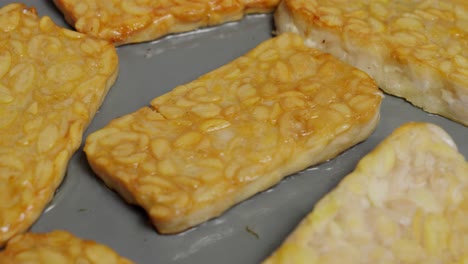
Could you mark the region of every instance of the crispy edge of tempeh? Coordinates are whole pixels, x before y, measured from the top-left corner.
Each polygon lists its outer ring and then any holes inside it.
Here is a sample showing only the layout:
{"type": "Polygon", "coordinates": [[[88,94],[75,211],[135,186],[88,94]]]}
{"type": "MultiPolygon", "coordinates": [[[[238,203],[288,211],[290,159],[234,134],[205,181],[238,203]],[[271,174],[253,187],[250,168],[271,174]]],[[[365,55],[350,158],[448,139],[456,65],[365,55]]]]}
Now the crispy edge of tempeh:
{"type": "Polygon", "coordinates": [[[211,3],[207,1],[203,3],[194,3],[189,0],[185,3],[165,1],[150,1],[146,4],[138,5],[129,1],[112,0],[117,7],[111,11],[105,6],[99,6],[102,1],[88,0],[84,1],[70,0],[54,0],[55,4],[63,14],[67,22],[73,26],[80,32],[111,41],[117,46],[121,45],[155,40],[170,34],[192,31],[200,28],[219,25],[225,23],[241,20],[246,14],[261,13],[273,13],[280,0],[258,0],[218,1],[211,3]]]}
{"type": "MultiPolygon", "coordinates": [[[[346,149],[366,139],[373,131],[379,120],[382,95],[372,80],[362,72],[337,60],[331,56],[306,47],[300,37],[295,34],[286,34],[268,41],[246,54],[250,58],[244,56],[231,63],[203,76],[191,83],[176,88],[172,91],[153,100],[152,104],[157,110],[147,107],[112,121],[104,128],[92,134],[87,138],[84,150],[87,155],[88,161],[95,172],[109,187],[120,193],[127,202],[140,205],[148,212],[156,228],[162,233],[173,233],[180,232],[214,217],[218,216],[237,203],[276,184],[284,177],[312,165],[332,158],[346,149]],[[341,88],[351,94],[359,94],[361,98],[350,97],[336,103],[350,103],[345,109],[355,108],[359,105],[360,110],[353,110],[349,122],[353,124],[337,134],[336,138],[330,139],[335,132],[321,130],[316,134],[323,137],[324,142],[319,141],[307,151],[297,154],[296,160],[288,160],[289,165],[257,175],[256,180],[236,189],[232,192],[226,192],[223,196],[200,209],[192,209],[188,212],[173,216],[171,212],[167,217],[162,214],[169,209],[147,200],[156,199],[158,187],[151,187],[151,183],[157,179],[148,179],[148,186],[139,187],[136,179],[141,178],[147,174],[151,176],[158,172],[142,172],[143,168],[150,168],[159,166],[157,160],[149,160],[152,155],[149,147],[145,147],[156,135],[150,131],[146,136],[146,131],[141,135],[141,129],[133,131],[133,127],[145,127],[145,121],[138,122],[146,117],[150,120],[165,120],[164,114],[167,120],[171,120],[170,116],[192,111],[188,109],[178,111],[175,106],[169,105],[165,108],[165,101],[170,100],[172,95],[175,101],[182,94],[194,90],[189,85],[199,85],[213,75],[228,73],[224,78],[237,72],[231,69],[236,63],[245,64],[247,59],[257,59],[257,55],[267,59],[270,53],[266,48],[273,43],[280,45],[291,37],[303,51],[309,52],[311,60],[319,60],[330,75],[340,66],[340,70],[347,71],[342,84],[354,88],[341,88]],[[120,160],[135,162],[132,168],[126,168],[120,160]],[[122,148],[133,144],[133,151],[129,152],[122,148]],[[126,154],[120,158],[111,156],[121,152],[126,154]],[[148,196],[141,192],[138,188],[148,190],[148,196]],[[350,80],[354,78],[364,83],[358,84],[350,80]],[[113,151],[114,145],[119,146],[118,150],[113,151]]],[[[334,129],[341,122],[337,120],[327,129],[334,129]]],[[[199,95],[200,101],[204,96],[208,99],[214,95],[209,93],[207,96],[199,95]]],[[[301,92],[285,91],[284,96],[301,92]]],[[[287,78],[282,74],[275,74],[275,78],[287,78]]],[[[220,121],[221,117],[214,116],[214,121],[220,121]]],[[[171,177],[159,181],[173,181],[171,177]]],[[[176,189],[169,195],[177,195],[176,189]]],[[[329,103],[319,101],[317,105],[329,103]]],[[[330,78],[334,82],[338,82],[336,78],[330,78]]],[[[165,151],[163,158],[169,156],[165,151]]],[[[329,122],[330,117],[322,122],[329,122]]],[[[209,118],[202,121],[213,121],[209,118]]],[[[253,100],[245,99],[246,103],[253,100]]],[[[224,128],[220,126],[214,130],[224,128]]],[[[159,177],[164,178],[162,172],[159,177]]],[[[315,124],[320,127],[319,121],[315,124]]],[[[161,131],[161,135],[167,133],[161,131]]],[[[189,140],[184,137],[183,141],[189,140]]]]}

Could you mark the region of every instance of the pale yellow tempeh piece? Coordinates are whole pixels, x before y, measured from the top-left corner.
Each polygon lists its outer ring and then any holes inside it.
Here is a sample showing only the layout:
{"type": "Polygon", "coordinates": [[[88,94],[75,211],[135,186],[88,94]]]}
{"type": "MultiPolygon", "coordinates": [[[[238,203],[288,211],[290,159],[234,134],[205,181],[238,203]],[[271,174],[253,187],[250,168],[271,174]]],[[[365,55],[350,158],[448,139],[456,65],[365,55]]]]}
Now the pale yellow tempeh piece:
{"type": "Polygon", "coordinates": [[[116,190],[129,202],[141,205],[149,214],[156,228],[163,233],[179,232],[220,214],[235,204],[274,185],[284,177],[312,165],[334,157],[339,153],[368,137],[377,124],[382,95],[371,78],[359,70],[340,62],[330,55],[306,47],[300,37],[294,34],[286,34],[264,42],[245,55],[228,64],[153,100],[150,107],[146,107],[113,121],[104,128],[90,135],[86,140],[85,151],[93,169],[107,185],[116,190]]]}
{"type": "Polygon", "coordinates": [[[66,231],[59,230],[48,233],[27,233],[21,234],[11,239],[4,250],[0,252],[0,264],[65,264],[69,263],[84,264],[129,264],[134,263],[129,260],[120,256],[112,249],[105,245],[89,240],[84,240],[73,235],[66,231]]]}
{"type": "Polygon", "coordinates": [[[376,1],[362,0],[353,1],[343,0],[284,0],[279,6],[275,14],[275,23],[278,32],[297,32],[307,39],[307,44],[322,51],[330,53],[340,59],[368,73],[385,92],[401,97],[428,112],[438,114],[468,126],[468,0],[448,0],[444,1],[426,0],[380,0],[376,1]]]}
{"type": "Polygon", "coordinates": [[[314,209],[299,225],[272,256],[266,260],[264,264],[292,263],[297,264],[386,263],[451,263],[462,264],[468,262],[468,164],[463,156],[458,152],[455,144],[448,134],[438,126],[428,123],[407,123],[397,129],[359,162],[356,169],[342,180],[338,186],[318,202],[314,209]]]}
{"type": "Polygon", "coordinates": [[[63,178],[68,161],[81,143],[83,132],[100,105],[109,87],[114,83],[118,68],[118,60],[114,45],[105,41],[92,39],[82,34],[55,26],[49,17],[38,18],[36,11],[21,4],[11,4],[0,8],[0,199],[0,247],[11,237],[26,230],[39,216],[51,198],[63,178]]]}
{"type": "Polygon", "coordinates": [[[72,0],[54,0],[55,4],[62,12],[69,23],[75,27],[78,31],[111,41],[116,45],[154,40],[172,33],[191,31],[202,27],[218,25],[226,22],[240,20],[245,15],[251,13],[265,13],[272,12],[281,0],[200,0],[196,1],[190,0],[72,0]]]}

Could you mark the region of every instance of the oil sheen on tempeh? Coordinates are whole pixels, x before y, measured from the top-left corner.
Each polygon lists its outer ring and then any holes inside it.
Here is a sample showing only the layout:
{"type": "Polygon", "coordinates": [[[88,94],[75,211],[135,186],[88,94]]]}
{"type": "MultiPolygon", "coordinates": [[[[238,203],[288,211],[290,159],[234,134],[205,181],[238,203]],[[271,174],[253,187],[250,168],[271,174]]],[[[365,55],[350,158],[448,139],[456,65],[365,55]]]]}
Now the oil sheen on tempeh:
{"type": "Polygon", "coordinates": [[[188,31],[203,27],[218,25],[226,22],[240,20],[245,15],[251,13],[264,13],[273,12],[280,0],[200,0],[196,1],[190,0],[112,0],[53,0],[68,22],[81,32],[110,41],[117,45],[154,40],[169,34],[188,31]]]}
{"type": "Polygon", "coordinates": [[[305,46],[302,38],[294,34],[285,34],[264,42],[245,55],[185,85],[178,86],[170,92],[152,100],[151,105],[112,121],[105,127],[93,133],[87,138],[84,150],[94,171],[109,186],[121,194],[128,202],[141,205],[148,213],[157,229],[163,233],[179,232],[219,215],[235,204],[274,185],[286,176],[334,157],[346,149],[367,138],[374,129],[378,121],[382,95],[373,81],[363,72],[339,61],[331,56],[305,46]]]}

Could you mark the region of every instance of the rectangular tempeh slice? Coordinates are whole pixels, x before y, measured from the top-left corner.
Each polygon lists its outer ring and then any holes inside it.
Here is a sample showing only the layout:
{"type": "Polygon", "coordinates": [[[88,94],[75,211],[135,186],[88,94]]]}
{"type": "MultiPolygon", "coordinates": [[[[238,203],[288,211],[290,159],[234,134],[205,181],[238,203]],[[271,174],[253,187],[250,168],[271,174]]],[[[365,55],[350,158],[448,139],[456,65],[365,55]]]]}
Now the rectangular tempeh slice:
{"type": "Polygon", "coordinates": [[[22,4],[11,4],[0,8],[0,236],[0,247],[11,237],[29,228],[42,212],[62,180],[69,160],[81,143],[83,132],[101,104],[109,88],[115,81],[118,70],[118,60],[114,45],[106,41],[93,39],[82,34],[59,27],[53,23],[49,17],[38,17],[34,8],[28,8],[22,4]]]}
{"type": "Polygon", "coordinates": [[[120,256],[112,249],[107,246],[91,240],[85,240],[75,236],[67,231],[58,230],[47,233],[26,233],[16,236],[9,241],[5,249],[0,252],[0,264],[64,264],[68,263],[85,264],[132,264],[133,262],[125,258],[120,256]]]}
{"type": "Polygon", "coordinates": [[[224,66],[152,100],[151,105],[112,121],[104,128],[91,134],[86,140],[84,150],[91,166],[98,176],[111,188],[117,190],[128,202],[141,205],[148,213],[157,229],[163,233],[179,232],[219,215],[235,204],[278,183],[283,177],[334,157],[346,149],[367,138],[375,127],[379,119],[379,112],[382,95],[373,81],[363,72],[339,61],[331,56],[305,46],[302,38],[295,34],[285,34],[264,42],[245,55],[224,66]]]}
{"type": "Polygon", "coordinates": [[[405,99],[428,112],[438,114],[468,126],[468,1],[464,0],[430,1],[408,0],[371,1],[325,0],[320,1],[312,0],[283,0],[275,14],[275,22],[278,32],[295,32],[307,39],[307,44],[322,51],[330,53],[340,59],[368,73],[385,92],[405,99]]]}
{"type": "Polygon", "coordinates": [[[273,11],[281,0],[201,0],[197,1],[189,0],[142,0],[138,1],[126,0],[54,0],[54,2],[64,15],[66,20],[80,32],[85,33],[108,40],[118,45],[154,40],[169,34],[194,30],[202,27],[218,25],[227,22],[240,20],[245,15],[251,13],[268,13],[273,11]]]}
{"type": "Polygon", "coordinates": [[[296,263],[314,264],[337,263],[466,263],[468,256],[468,164],[463,156],[458,152],[455,144],[448,134],[438,126],[428,123],[407,123],[398,128],[371,152],[362,158],[354,171],[344,178],[338,186],[319,201],[313,210],[263,264],[296,263]]]}

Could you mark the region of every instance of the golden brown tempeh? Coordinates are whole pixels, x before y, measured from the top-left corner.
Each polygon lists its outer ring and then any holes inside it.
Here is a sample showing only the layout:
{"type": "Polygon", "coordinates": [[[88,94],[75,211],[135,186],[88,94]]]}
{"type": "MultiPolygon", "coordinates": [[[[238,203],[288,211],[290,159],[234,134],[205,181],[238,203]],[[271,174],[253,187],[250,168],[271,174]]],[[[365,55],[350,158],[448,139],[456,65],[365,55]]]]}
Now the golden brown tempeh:
{"type": "Polygon", "coordinates": [[[61,28],[54,24],[49,17],[38,18],[35,9],[19,4],[11,4],[0,8],[0,190],[0,247],[13,236],[28,229],[39,216],[52,197],[63,177],[69,160],[81,143],[83,132],[101,104],[110,86],[114,83],[118,69],[118,59],[114,46],[106,41],[92,39],[80,33],[61,28]]]}
{"type": "Polygon", "coordinates": [[[62,12],[69,23],[75,27],[78,31],[111,41],[116,45],[154,40],[169,34],[194,30],[202,27],[218,25],[226,22],[239,20],[247,13],[262,13],[273,12],[280,0],[203,0],[199,1],[187,0],[142,0],[138,1],[124,0],[54,0],[55,4],[62,12]]]}
{"type": "Polygon", "coordinates": [[[84,264],[132,264],[133,262],[120,256],[112,249],[105,245],[89,240],[84,240],[73,235],[66,231],[53,231],[49,233],[27,233],[21,234],[11,239],[4,250],[0,252],[0,264],[64,264],[69,263],[84,264]]]}
{"type": "Polygon", "coordinates": [[[339,61],[331,56],[305,46],[302,38],[294,34],[285,34],[264,42],[245,55],[185,85],[178,86],[170,92],[152,100],[151,105],[113,121],[87,138],[84,150],[94,171],[108,186],[121,194],[128,202],[141,205],[148,213],[157,229],[163,233],[179,232],[219,215],[235,204],[274,185],[286,176],[332,158],[348,148],[367,138],[374,129],[379,119],[379,112],[382,95],[373,81],[363,72],[339,61]]]}

